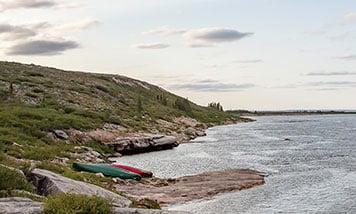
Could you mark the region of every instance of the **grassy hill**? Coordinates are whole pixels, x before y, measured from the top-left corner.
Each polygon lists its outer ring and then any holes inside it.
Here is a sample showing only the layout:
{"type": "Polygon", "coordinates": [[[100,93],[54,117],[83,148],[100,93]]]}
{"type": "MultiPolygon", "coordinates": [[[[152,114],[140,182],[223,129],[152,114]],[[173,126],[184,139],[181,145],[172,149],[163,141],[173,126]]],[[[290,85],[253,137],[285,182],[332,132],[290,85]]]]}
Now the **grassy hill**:
{"type": "Polygon", "coordinates": [[[197,105],[184,98],[175,95],[159,87],[141,81],[118,75],[101,74],[67,71],[30,64],[23,64],[12,62],[0,62],[0,179],[1,183],[0,197],[19,196],[11,190],[17,189],[26,190],[31,189],[26,181],[18,182],[17,175],[6,167],[10,166],[21,169],[25,172],[34,167],[44,168],[74,179],[96,184],[111,190],[113,184],[111,179],[97,177],[90,173],[80,173],[72,170],[70,166],[73,161],[77,161],[78,154],[86,154],[85,148],[89,147],[98,152],[105,158],[105,154],[115,153],[112,149],[97,141],[82,142],[71,138],[65,141],[56,139],[51,134],[55,130],[74,130],[82,132],[88,132],[94,130],[105,130],[108,124],[112,127],[120,127],[127,133],[154,133],[166,134],[184,132],[190,125],[174,121],[178,118],[184,118],[196,122],[203,128],[213,125],[222,124],[228,121],[235,121],[242,120],[239,116],[214,109],[197,105]],[[186,129],[179,128],[184,125],[186,129]],[[176,124],[171,126],[166,124],[176,124]]]}
{"type": "Polygon", "coordinates": [[[23,64],[11,62],[0,62],[0,135],[1,153],[20,158],[43,160],[53,158],[53,153],[57,156],[64,155],[71,146],[53,146],[54,142],[47,133],[57,129],[67,130],[71,128],[84,131],[103,127],[104,124],[116,124],[126,128],[130,132],[159,132],[164,133],[170,131],[167,127],[163,128],[157,120],[171,121],[175,118],[181,116],[189,117],[208,125],[221,124],[228,120],[233,121],[240,120],[238,116],[215,110],[211,108],[199,106],[183,98],[170,93],[159,87],[141,81],[118,75],[101,74],[67,71],[30,64],[23,64]]]}

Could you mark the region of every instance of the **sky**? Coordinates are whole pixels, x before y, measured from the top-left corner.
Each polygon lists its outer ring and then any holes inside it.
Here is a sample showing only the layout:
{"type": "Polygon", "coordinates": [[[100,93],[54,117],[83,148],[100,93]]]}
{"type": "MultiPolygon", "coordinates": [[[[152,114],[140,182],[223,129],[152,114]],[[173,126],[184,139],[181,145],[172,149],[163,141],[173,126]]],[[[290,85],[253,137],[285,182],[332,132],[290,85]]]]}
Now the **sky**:
{"type": "Polygon", "coordinates": [[[356,109],[356,1],[344,0],[169,0],[0,0],[0,60],[36,64],[70,70],[123,75],[152,83],[203,106],[211,102],[220,102],[225,109],[273,110],[320,109],[356,109]]]}

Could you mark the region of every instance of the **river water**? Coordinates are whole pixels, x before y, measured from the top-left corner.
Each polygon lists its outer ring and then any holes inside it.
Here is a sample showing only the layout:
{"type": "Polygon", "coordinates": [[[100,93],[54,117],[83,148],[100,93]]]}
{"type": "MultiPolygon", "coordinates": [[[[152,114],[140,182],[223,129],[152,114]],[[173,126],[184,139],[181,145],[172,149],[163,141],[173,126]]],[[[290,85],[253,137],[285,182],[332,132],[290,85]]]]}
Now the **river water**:
{"type": "Polygon", "coordinates": [[[269,174],[264,185],[241,191],[220,194],[211,198],[170,206],[169,210],[185,210],[194,213],[330,213],[356,213],[356,115],[314,115],[312,116],[276,116],[256,117],[256,122],[214,127],[207,130],[207,136],[198,138],[191,143],[180,145],[176,149],[123,157],[117,160],[121,163],[132,165],[153,171],[155,176],[168,178],[201,173],[206,171],[233,168],[249,168],[261,171],[269,174]]]}

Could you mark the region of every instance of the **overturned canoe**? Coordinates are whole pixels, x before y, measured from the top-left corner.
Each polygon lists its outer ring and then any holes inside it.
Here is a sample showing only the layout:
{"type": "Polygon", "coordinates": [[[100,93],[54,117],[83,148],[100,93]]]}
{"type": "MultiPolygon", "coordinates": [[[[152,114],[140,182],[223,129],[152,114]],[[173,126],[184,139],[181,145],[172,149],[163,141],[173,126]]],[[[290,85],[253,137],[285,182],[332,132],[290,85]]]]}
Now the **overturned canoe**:
{"type": "Polygon", "coordinates": [[[101,173],[106,176],[113,177],[118,177],[122,179],[128,179],[141,180],[141,176],[139,174],[133,173],[123,169],[117,168],[114,167],[109,164],[88,164],[76,163],[77,162],[73,163],[73,168],[77,169],[77,170],[90,172],[97,173],[101,173]]]}
{"type": "Polygon", "coordinates": [[[132,172],[138,174],[143,177],[152,177],[153,175],[153,173],[152,172],[140,169],[129,166],[116,164],[111,164],[113,167],[126,170],[130,172],[132,172]]]}

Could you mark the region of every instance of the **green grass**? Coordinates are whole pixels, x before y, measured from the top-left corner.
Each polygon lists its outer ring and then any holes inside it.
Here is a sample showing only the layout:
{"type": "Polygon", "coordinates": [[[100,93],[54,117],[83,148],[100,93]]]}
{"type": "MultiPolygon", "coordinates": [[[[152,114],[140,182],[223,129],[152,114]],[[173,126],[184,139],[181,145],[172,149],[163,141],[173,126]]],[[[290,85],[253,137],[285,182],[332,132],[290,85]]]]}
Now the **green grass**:
{"type": "Polygon", "coordinates": [[[50,196],[44,205],[44,214],[102,214],[109,214],[113,212],[113,208],[112,203],[110,200],[97,196],[93,196],[74,194],[61,194],[56,196],[50,196]]]}
{"type": "Polygon", "coordinates": [[[32,185],[28,182],[24,176],[17,171],[16,171],[0,165],[0,190],[7,192],[13,190],[20,190],[31,191],[33,190],[32,185]]]}
{"type": "MultiPolygon", "coordinates": [[[[131,132],[140,131],[149,132],[155,128],[168,133],[175,130],[157,127],[156,120],[160,119],[172,121],[174,117],[184,116],[191,117],[207,125],[220,124],[227,120],[238,120],[239,116],[226,113],[209,108],[199,106],[186,99],[177,96],[147,83],[120,76],[63,71],[56,69],[32,65],[27,65],[16,63],[0,62],[0,78],[2,82],[0,86],[0,142],[1,146],[0,151],[11,156],[35,160],[51,160],[57,156],[64,157],[74,147],[62,142],[56,142],[48,137],[49,133],[56,129],[64,130],[73,129],[84,131],[103,127],[107,123],[122,125],[131,132]],[[13,92],[9,97],[9,86],[11,81],[13,85],[13,92]],[[37,104],[30,104],[25,101],[35,99],[37,104]],[[51,81],[56,78],[56,83],[51,81]],[[20,146],[14,146],[14,142],[20,146]],[[119,83],[114,82],[119,79],[119,83]]],[[[101,146],[100,142],[89,142],[90,146],[102,153],[114,152],[109,148],[101,146]]],[[[68,144],[82,143],[76,138],[68,144]]]]}

